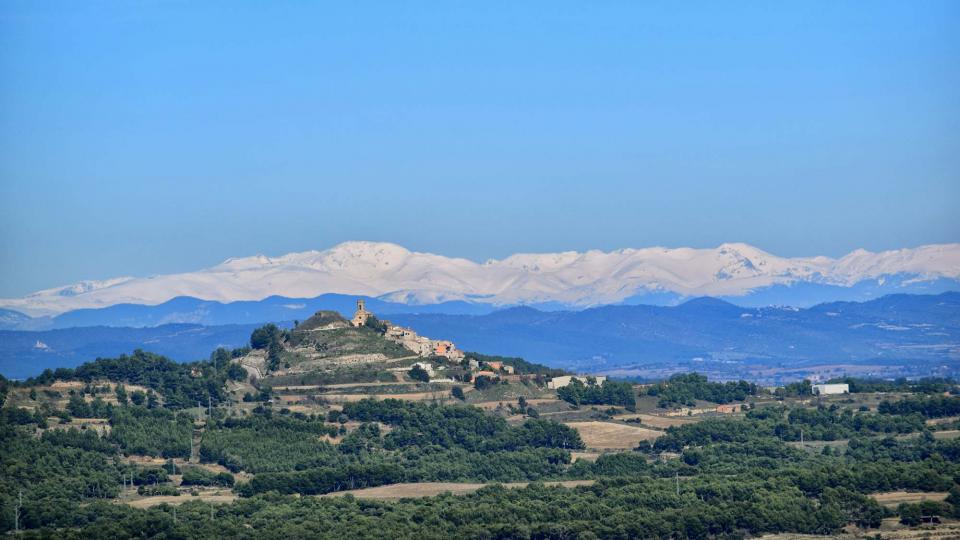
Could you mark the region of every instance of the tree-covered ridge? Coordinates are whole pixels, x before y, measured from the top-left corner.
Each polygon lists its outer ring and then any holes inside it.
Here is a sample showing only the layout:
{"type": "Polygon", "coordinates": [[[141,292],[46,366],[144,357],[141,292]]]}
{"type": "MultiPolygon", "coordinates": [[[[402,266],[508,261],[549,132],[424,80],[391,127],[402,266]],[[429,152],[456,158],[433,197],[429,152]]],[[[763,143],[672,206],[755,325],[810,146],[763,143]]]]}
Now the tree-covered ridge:
{"type": "Polygon", "coordinates": [[[696,400],[701,400],[724,404],[734,401],[744,401],[750,397],[758,394],[760,388],[755,384],[743,381],[720,383],[709,381],[706,376],[696,373],[672,375],[668,380],[657,383],[648,388],[647,395],[659,397],[658,407],[669,407],[681,405],[694,406],[696,400]]]}
{"type": "Polygon", "coordinates": [[[244,380],[246,372],[230,360],[244,351],[240,350],[231,352],[223,348],[213,352],[209,361],[180,364],[160,355],[140,350],[112,359],[99,358],[73,369],[65,368],[44,371],[41,375],[27,380],[21,385],[26,386],[48,385],[57,380],[69,381],[76,380],[87,382],[107,380],[143,386],[154,391],[162,397],[164,406],[173,409],[194,406],[199,402],[206,403],[208,398],[217,401],[225,400],[224,384],[228,380],[244,380]]]}

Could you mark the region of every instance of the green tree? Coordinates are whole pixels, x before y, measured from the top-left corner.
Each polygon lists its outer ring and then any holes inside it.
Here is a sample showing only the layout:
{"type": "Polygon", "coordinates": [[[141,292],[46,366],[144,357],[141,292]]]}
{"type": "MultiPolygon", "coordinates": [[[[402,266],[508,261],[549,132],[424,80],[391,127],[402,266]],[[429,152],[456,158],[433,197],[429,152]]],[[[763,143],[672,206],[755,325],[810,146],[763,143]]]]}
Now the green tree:
{"type": "Polygon", "coordinates": [[[429,382],[430,378],[429,374],[424,368],[419,365],[414,365],[407,373],[410,378],[417,381],[425,382],[429,382]]]}

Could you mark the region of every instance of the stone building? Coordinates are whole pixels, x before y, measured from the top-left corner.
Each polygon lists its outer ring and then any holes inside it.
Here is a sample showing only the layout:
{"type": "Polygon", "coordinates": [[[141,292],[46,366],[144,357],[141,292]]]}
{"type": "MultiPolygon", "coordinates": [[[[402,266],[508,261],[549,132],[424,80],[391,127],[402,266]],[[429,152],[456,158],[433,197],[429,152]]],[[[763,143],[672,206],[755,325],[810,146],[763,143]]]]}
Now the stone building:
{"type": "Polygon", "coordinates": [[[365,301],[362,299],[357,299],[357,309],[351,322],[354,327],[359,327],[364,326],[372,314],[365,309],[365,301]]]}

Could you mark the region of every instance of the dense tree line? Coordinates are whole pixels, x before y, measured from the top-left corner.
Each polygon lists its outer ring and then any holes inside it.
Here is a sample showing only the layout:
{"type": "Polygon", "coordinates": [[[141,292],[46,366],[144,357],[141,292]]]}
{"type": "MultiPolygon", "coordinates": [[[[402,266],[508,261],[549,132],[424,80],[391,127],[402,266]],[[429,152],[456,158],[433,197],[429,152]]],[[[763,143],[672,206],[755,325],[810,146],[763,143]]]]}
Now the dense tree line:
{"type": "Polygon", "coordinates": [[[199,402],[206,402],[209,397],[217,401],[225,400],[224,384],[228,379],[243,380],[247,373],[239,366],[229,361],[234,355],[225,349],[220,349],[212,354],[210,361],[180,364],[157,354],[136,350],[133,354],[111,359],[98,359],[75,368],[59,368],[55,370],[46,370],[40,375],[23,382],[24,386],[48,385],[57,380],[93,382],[99,380],[107,380],[143,386],[152,390],[162,396],[164,406],[170,408],[183,408],[194,406],[199,402]]]}
{"type": "Polygon", "coordinates": [[[855,412],[834,406],[813,409],[773,407],[749,411],[745,420],[721,419],[708,419],[692,424],[667,428],[665,435],[657,439],[654,445],[655,449],[666,451],[679,451],[689,445],[701,446],[716,442],[745,442],[759,438],[768,437],[790,442],[804,440],[832,441],[860,435],[897,434],[913,433],[925,429],[923,419],[917,416],[883,415],[865,412],[855,412]]]}
{"type": "Polygon", "coordinates": [[[164,457],[175,457],[188,458],[190,454],[192,430],[192,419],[186,415],[178,415],[168,410],[132,406],[114,408],[110,416],[111,431],[108,437],[111,441],[116,442],[125,453],[164,457]]]}
{"type": "Polygon", "coordinates": [[[744,401],[750,397],[758,394],[759,388],[756,384],[743,381],[720,383],[709,381],[706,376],[696,373],[672,375],[667,381],[662,381],[651,386],[647,389],[647,395],[659,397],[658,406],[664,408],[682,405],[695,406],[695,400],[702,400],[714,403],[725,404],[734,401],[744,401]]]}
{"type": "Polygon", "coordinates": [[[243,470],[256,473],[290,470],[302,467],[334,452],[332,445],[320,438],[324,435],[332,436],[337,434],[338,428],[319,419],[302,416],[257,414],[247,418],[221,418],[209,423],[202,439],[200,453],[202,459],[220,464],[235,472],[243,470]]]}
{"type": "Polygon", "coordinates": [[[392,399],[380,400],[368,399],[344,405],[343,412],[351,419],[363,422],[381,422],[389,425],[393,428],[384,438],[384,448],[395,449],[410,445],[421,446],[433,445],[448,448],[461,448],[472,451],[514,450],[526,447],[577,449],[585,447],[577,431],[560,423],[532,419],[517,427],[511,426],[502,417],[485,414],[480,408],[459,405],[445,406],[392,399]]]}
{"type": "Polygon", "coordinates": [[[902,392],[922,394],[938,394],[953,390],[957,384],[953,379],[933,377],[914,380],[899,378],[893,381],[878,379],[851,377],[842,377],[829,380],[828,383],[843,383],[848,384],[850,393],[902,392]]]}
{"type": "Polygon", "coordinates": [[[636,406],[636,399],[632,384],[625,382],[618,382],[606,379],[602,384],[597,384],[595,379],[589,378],[586,384],[577,379],[573,379],[568,385],[558,389],[557,394],[559,398],[568,402],[575,406],[600,404],[622,406],[632,411],[636,406]]]}
{"type": "Polygon", "coordinates": [[[896,415],[919,414],[926,418],[937,418],[960,415],[960,397],[939,395],[931,395],[927,396],[910,396],[898,401],[882,401],[878,407],[878,413],[889,415],[896,415]]]}

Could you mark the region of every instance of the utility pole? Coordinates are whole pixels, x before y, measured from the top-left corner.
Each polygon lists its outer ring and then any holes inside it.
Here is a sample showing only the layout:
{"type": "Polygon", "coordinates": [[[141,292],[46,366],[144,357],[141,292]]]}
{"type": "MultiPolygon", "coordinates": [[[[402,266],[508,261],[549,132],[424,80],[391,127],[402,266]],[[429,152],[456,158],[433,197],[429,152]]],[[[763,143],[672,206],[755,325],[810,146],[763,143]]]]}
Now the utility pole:
{"type": "Polygon", "coordinates": [[[804,442],[803,429],[801,428],[800,432],[800,436],[801,448],[805,447],[804,446],[804,442]]]}
{"type": "Polygon", "coordinates": [[[19,528],[21,515],[22,503],[22,490],[19,490],[18,495],[18,500],[17,504],[15,508],[15,533],[19,535],[19,528]]]}

